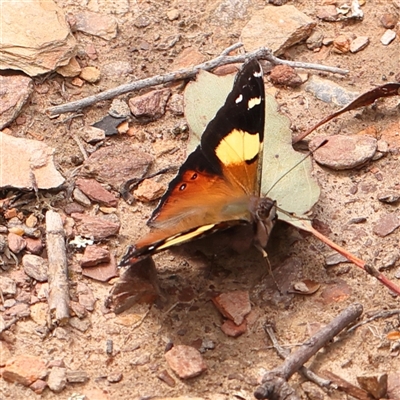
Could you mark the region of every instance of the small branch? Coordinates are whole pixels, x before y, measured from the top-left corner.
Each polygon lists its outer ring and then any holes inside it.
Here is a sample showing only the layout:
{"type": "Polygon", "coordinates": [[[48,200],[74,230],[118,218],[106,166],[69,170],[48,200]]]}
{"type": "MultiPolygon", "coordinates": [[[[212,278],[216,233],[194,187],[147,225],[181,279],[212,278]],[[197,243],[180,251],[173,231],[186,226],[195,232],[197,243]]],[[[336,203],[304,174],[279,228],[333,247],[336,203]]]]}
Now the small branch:
{"type": "Polygon", "coordinates": [[[370,317],[354,325],[347,330],[348,333],[354,330],[363,325],[373,321],[376,319],[381,318],[386,318],[390,317],[394,315],[399,315],[400,313],[400,309],[397,309],[393,310],[386,310],[378,312],[370,317]]]}
{"type": "MultiPolygon", "coordinates": [[[[274,332],[272,326],[268,324],[264,326],[264,329],[271,341],[275,350],[282,359],[286,359],[290,354],[289,350],[282,347],[277,340],[274,332]]],[[[321,387],[329,387],[331,383],[329,380],[322,378],[317,375],[312,371],[304,366],[301,366],[299,371],[305,378],[321,387]]]]}
{"type": "Polygon", "coordinates": [[[287,399],[298,399],[289,385],[288,381],[291,376],[301,368],[303,364],[307,361],[340,332],[359,317],[362,313],[363,309],[362,305],[357,303],[349,306],[327,325],[319,331],[306,342],[296,351],[287,357],[284,363],[279,367],[266,373],[263,378],[263,384],[256,389],[254,396],[258,399],[272,399],[276,400],[287,399]]]}
{"type": "Polygon", "coordinates": [[[285,64],[295,67],[319,70],[346,75],[349,71],[333,67],[329,67],[317,64],[311,64],[282,60],[272,55],[271,50],[267,48],[261,48],[251,52],[233,56],[229,56],[225,54],[239,47],[239,44],[235,44],[227,49],[219,56],[209,61],[197,65],[193,67],[172,72],[163,75],[159,75],[122,85],[116,87],[88,97],[83,99],[61,105],[48,108],[46,111],[52,116],[68,112],[76,111],[94,104],[100,101],[108,100],[123,94],[158,85],[169,83],[174,81],[187,79],[195,77],[199,70],[210,70],[223,65],[235,63],[244,63],[247,59],[256,58],[262,60],[267,60],[274,64],[285,64]]]}
{"type": "Polygon", "coordinates": [[[49,209],[46,214],[46,233],[49,268],[48,272],[49,278],[49,297],[48,301],[49,307],[49,314],[48,323],[51,328],[57,325],[64,325],[68,322],[69,316],[69,296],[68,273],[65,240],[65,235],[61,218],[59,214],[49,209]]]}

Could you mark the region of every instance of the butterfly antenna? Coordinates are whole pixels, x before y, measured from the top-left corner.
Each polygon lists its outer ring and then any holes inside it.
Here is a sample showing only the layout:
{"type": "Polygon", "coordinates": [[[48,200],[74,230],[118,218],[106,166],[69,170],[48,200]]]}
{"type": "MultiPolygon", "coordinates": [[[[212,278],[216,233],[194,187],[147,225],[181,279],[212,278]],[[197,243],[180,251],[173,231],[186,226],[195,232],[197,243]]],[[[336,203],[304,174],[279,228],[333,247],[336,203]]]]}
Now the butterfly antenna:
{"type": "Polygon", "coordinates": [[[328,143],[328,139],[324,139],[313,151],[310,150],[305,156],[287,171],[271,186],[265,196],[269,196],[268,195],[275,186],[293,170],[302,163],[309,157],[317,150],[323,146],[327,143],[328,143]]]}
{"type": "Polygon", "coordinates": [[[277,282],[273,273],[272,267],[268,257],[268,253],[265,250],[265,249],[258,245],[254,246],[260,251],[265,261],[271,276],[274,283],[276,287],[280,294],[282,294],[282,292],[277,282]]]}

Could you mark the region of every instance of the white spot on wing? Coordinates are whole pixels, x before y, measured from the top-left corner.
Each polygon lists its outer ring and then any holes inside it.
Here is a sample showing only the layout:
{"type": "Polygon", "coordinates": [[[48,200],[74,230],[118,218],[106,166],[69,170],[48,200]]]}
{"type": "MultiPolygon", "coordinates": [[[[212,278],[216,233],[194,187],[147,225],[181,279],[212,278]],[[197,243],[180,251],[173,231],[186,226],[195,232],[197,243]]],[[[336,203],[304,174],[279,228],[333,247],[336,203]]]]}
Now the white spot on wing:
{"type": "Polygon", "coordinates": [[[255,106],[261,104],[261,97],[257,97],[249,99],[248,104],[248,108],[249,110],[253,108],[255,106]]]}
{"type": "Polygon", "coordinates": [[[260,71],[255,71],[253,74],[253,76],[257,78],[262,77],[262,72],[260,71]]]}
{"type": "Polygon", "coordinates": [[[235,102],[236,104],[240,103],[243,99],[243,97],[241,93],[236,99],[235,102]]]}

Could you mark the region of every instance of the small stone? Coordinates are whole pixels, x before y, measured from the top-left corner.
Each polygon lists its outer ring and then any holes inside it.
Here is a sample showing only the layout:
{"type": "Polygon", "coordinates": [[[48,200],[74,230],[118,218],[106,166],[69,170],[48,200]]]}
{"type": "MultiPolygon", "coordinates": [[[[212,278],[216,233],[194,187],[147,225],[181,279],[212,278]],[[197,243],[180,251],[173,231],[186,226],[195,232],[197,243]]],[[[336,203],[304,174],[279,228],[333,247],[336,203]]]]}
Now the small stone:
{"type": "Polygon", "coordinates": [[[117,30],[118,26],[116,18],[109,14],[105,15],[89,11],[85,11],[74,15],[73,18],[73,24],[71,28],[74,31],[80,31],[91,35],[98,36],[106,40],[111,40],[117,36],[117,30]]]}
{"type": "Polygon", "coordinates": [[[360,36],[355,39],[351,41],[350,48],[350,52],[352,53],[356,53],[364,49],[368,46],[369,42],[369,37],[367,36],[360,36]]]}
{"type": "Polygon", "coordinates": [[[251,307],[248,291],[234,291],[232,292],[224,293],[217,296],[212,299],[213,303],[222,314],[223,315],[233,321],[237,325],[241,325],[243,322],[246,315],[250,313],[251,307]]]}
{"type": "Polygon", "coordinates": [[[168,102],[168,110],[173,114],[179,116],[183,115],[184,111],[184,99],[182,95],[175,93],[170,97],[170,98],[168,102]]]}
{"type": "Polygon", "coordinates": [[[78,295],[79,303],[85,307],[88,311],[93,311],[96,300],[94,296],[92,291],[89,286],[81,282],[79,282],[77,286],[77,287],[76,291],[78,295]]]}
{"type": "Polygon", "coordinates": [[[347,53],[350,51],[350,47],[351,41],[349,37],[345,35],[340,35],[334,39],[333,44],[333,49],[336,53],[343,54],[347,53]]]}
{"type": "Polygon", "coordinates": [[[39,379],[38,379],[29,386],[29,388],[37,394],[39,395],[42,394],[47,386],[47,382],[43,380],[39,379]]]}
{"type": "Polygon", "coordinates": [[[71,215],[73,213],[83,213],[85,209],[79,204],[72,202],[73,203],[69,203],[64,207],[64,211],[67,215],[71,215]]]}
{"type": "MultiPolygon", "coordinates": [[[[0,367],[4,367],[8,361],[9,360],[11,359],[12,355],[8,345],[4,342],[5,341],[0,340],[0,367]]],[[[0,330],[1,332],[1,328],[0,330]]]]}
{"type": "Polygon", "coordinates": [[[399,192],[389,191],[385,191],[387,192],[379,193],[378,196],[378,200],[384,203],[390,204],[399,201],[400,197],[400,193],[399,192]]]}
{"type": "Polygon", "coordinates": [[[114,99],[112,102],[110,107],[108,113],[115,118],[124,118],[129,117],[130,113],[130,110],[128,105],[125,101],[117,99],[114,99]]]}
{"type": "Polygon", "coordinates": [[[377,147],[377,140],[371,137],[359,135],[355,136],[335,135],[328,137],[320,137],[311,140],[309,147],[313,153],[314,159],[320,164],[331,168],[335,170],[342,170],[351,169],[362,165],[372,159],[377,147]],[[317,149],[318,145],[325,139],[329,140],[325,145],[317,149]]]}
{"type": "Polygon", "coordinates": [[[47,374],[47,370],[44,362],[40,358],[26,355],[22,355],[11,359],[7,362],[2,372],[2,376],[4,380],[11,382],[16,382],[21,384],[25,386],[29,386],[38,379],[43,379],[47,374]]]}
{"type": "Polygon", "coordinates": [[[150,20],[147,16],[141,15],[140,14],[133,22],[134,26],[140,29],[140,28],[144,28],[150,25],[150,20]]]}
{"type": "Polygon", "coordinates": [[[107,377],[107,381],[111,383],[117,383],[121,381],[123,377],[123,374],[120,372],[114,372],[116,373],[109,374],[107,377]]]}
{"type": "Polygon", "coordinates": [[[144,151],[137,147],[130,145],[128,146],[123,143],[115,143],[115,144],[101,148],[94,152],[84,163],[81,170],[83,176],[93,178],[101,182],[109,184],[113,187],[119,187],[124,184],[130,179],[141,179],[153,163],[154,158],[144,151]]]}
{"type": "Polygon", "coordinates": [[[385,398],[387,394],[388,380],[388,376],[385,372],[384,374],[376,375],[361,376],[357,376],[357,381],[361,388],[368,392],[374,399],[378,399],[385,398]]]}
{"type": "Polygon", "coordinates": [[[380,40],[383,45],[388,45],[394,40],[396,36],[396,32],[393,30],[389,29],[385,31],[385,32],[382,36],[380,40]]]}
{"type": "Polygon", "coordinates": [[[307,48],[311,50],[319,49],[322,47],[322,43],[324,38],[324,36],[322,32],[318,30],[316,30],[307,38],[306,43],[307,48]]]}
{"type": "Polygon", "coordinates": [[[84,80],[90,83],[95,83],[99,81],[101,75],[100,70],[95,67],[90,67],[90,66],[82,69],[82,70],[79,77],[84,80]]]}
{"type": "Polygon", "coordinates": [[[80,261],[80,265],[83,267],[90,267],[95,266],[101,263],[110,262],[110,254],[109,250],[99,246],[95,245],[88,245],[85,249],[82,259],[80,261]]]}
{"type": "Polygon", "coordinates": [[[92,200],[98,202],[107,206],[114,207],[118,205],[118,200],[113,194],[108,191],[99,183],[93,179],[89,179],[77,178],[76,183],[77,187],[87,196],[92,200]]]}
{"type": "Polygon", "coordinates": [[[49,387],[49,389],[56,393],[60,393],[66,386],[67,382],[66,377],[66,368],[58,367],[53,367],[50,371],[47,381],[47,383],[49,387]]]}
{"type": "Polygon", "coordinates": [[[66,377],[68,382],[71,383],[83,383],[89,380],[89,378],[85,370],[70,370],[66,372],[66,377]]]}
{"type": "Polygon", "coordinates": [[[11,187],[16,188],[33,189],[34,187],[40,189],[47,189],[59,187],[65,180],[55,167],[53,159],[53,155],[54,149],[40,141],[16,137],[0,132],[1,153],[2,171],[0,175],[0,189],[11,187]]]}
{"type": "Polygon", "coordinates": [[[0,280],[0,290],[4,297],[11,297],[16,295],[17,287],[15,280],[5,276],[2,276],[0,280]]]}
{"type": "Polygon", "coordinates": [[[64,77],[74,77],[79,76],[82,70],[76,58],[72,57],[67,65],[63,66],[57,68],[57,73],[58,73],[64,77]]]}
{"type": "Polygon", "coordinates": [[[82,275],[86,276],[99,281],[106,282],[112,278],[118,276],[118,272],[115,258],[112,254],[109,263],[103,263],[87,268],[82,268],[82,275]]]}
{"type": "Polygon", "coordinates": [[[186,48],[180,53],[176,56],[173,63],[171,68],[174,70],[180,70],[178,69],[188,68],[199,64],[205,61],[205,56],[200,52],[196,49],[192,47],[186,48]]]}
{"type": "Polygon", "coordinates": [[[91,126],[85,126],[84,129],[83,133],[83,137],[86,142],[91,144],[95,144],[102,141],[106,139],[105,131],[101,129],[91,126]]]}
{"type": "Polygon", "coordinates": [[[192,347],[184,345],[176,345],[164,355],[170,368],[182,379],[187,379],[198,376],[207,369],[207,367],[199,351],[192,347]]]}
{"type": "Polygon", "coordinates": [[[20,252],[26,248],[26,241],[20,236],[14,233],[10,232],[8,235],[8,244],[10,251],[11,251],[16,254],[20,253],[20,252]]]}
{"type": "Polygon", "coordinates": [[[108,217],[113,215],[113,214],[102,217],[93,216],[84,214],[75,213],[71,214],[72,218],[76,221],[77,225],[77,230],[80,235],[88,238],[92,238],[95,240],[102,240],[107,238],[110,236],[116,235],[119,231],[120,223],[111,221],[108,217]]]}
{"type": "Polygon", "coordinates": [[[138,200],[144,202],[150,202],[158,199],[162,196],[165,191],[165,187],[162,184],[150,179],[145,179],[137,188],[134,193],[134,197],[138,200]]]}
{"type": "Polygon", "coordinates": [[[339,16],[335,5],[324,5],[326,6],[317,7],[316,10],[316,14],[317,18],[321,19],[321,20],[329,22],[333,22],[337,21],[339,16]]]}
{"type": "Polygon", "coordinates": [[[272,50],[273,54],[277,56],[283,53],[290,47],[306,39],[311,33],[316,25],[312,19],[292,5],[284,5],[280,7],[267,6],[255,13],[243,29],[241,33],[241,42],[243,42],[246,51],[251,51],[261,47],[268,43],[268,47],[272,50]]]}
{"type": "Polygon", "coordinates": [[[30,214],[28,218],[26,219],[25,223],[27,227],[32,228],[36,227],[38,222],[38,218],[33,214],[30,214]]]}
{"type": "Polygon", "coordinates": [[[388,13],[384,13],[380,19],[380,21],[383,27],[387,29],[394,29],[398,21],[398,17],[396,15],[388,13]]]}
{"type": "Polygon", "coordinates": [[[233,321],[229,320],[225,320],[223,324],[221,325],[221,329],[226,335],[231,337],[235,337],[235,338],[241,335],[247,331],[247,322],[245,321],[241,324],[240,325],[236,325],[233,321]]]}
{"type": "Polygon", "coordinates": [[[16,304],[16,300],[14,299],[8,299],[6,300],[5,300],[3,304],[4,308],[10,308],[14,306],[16,304]]]}
{"type": "Polygon", "coordinates": [[[22,262],[25,273],[32,278],[39,282],[46,282],[48,279],[48,263],[43,258],[36,255],[27,254],[22,257],[22,262]]]}
{"type": "Polygon", "coordinates": [[[75,201],[85,207],[90,207],[91,205],[90,199],[78,188],[75,188],[73,192],[73,196],[75,201]]]}
{"type": "Polygon", "coordinates": [[[70,309],[72,312],[72,316],[75,316],[79,318],[80,319],[82,319],[88,316],[88,313],[86,309],[83,305],[79,303],[74,301],[70,301],[69,305],[70,309]]]}
{"type": "Polygon", "coordinates": [[[78,77],[74,77],[76,78],[72,79],[71,84],[74,86],[78,87],[82,87],[84,85],[84,81],[78,77]]]}
{"type": "MultiPolygon", "coordinates": [[[[102,67],[101,71],[103,75],[109,78],[118,78],[120,79],[125,77],[128,76],[134,72],[133,68],[130,62],[126,61],[113,61],[115,62],[108,63],[102,66],[102,67]]],[[[121,101],[123,100],[116,99],[115,100],[121,101]]]]}
{"type": "Polygon", "coordinates": [[[328,267],[336,265],[340,263],[346,263],[350,262],[347,258],[342,255],[338,253],[334,253],[326,257],[325,262],[326,266],[328,266],[328,267]]]}
{"type": "Polygon", "coordinates": [[[171,387],[175,387],[176,383],[172,376],[169,374],[167,370],[162,370],[157,376],[157,378],[164,382],[169,386],[171,387]]]}
{"type": "Polygon", "coordinates": [[[169,21],[173,21],[178,19],[180,17],[180,13],[179,10],[175,9],[174,9],[167,11],[167,17],[169,21]]]}
{"type": "Polygon", "coordinates": [[[290,87],[298,87],[303,83],[301,79],[295,70],[291,67],[287,65],[276,65],[271,71],[270,75],[270,79],[272,83],[278,85],[282,85],[290,87]]]}
{"type": "Polygon", "coordinates": [[[129,99],[129,106],[132,113],[136,118],[142,118],[153,121],[159,119],[165,114],[165,110],[168,99],[171,94],[171,90],[167,88],[160,90],[154,90],[146,94],[140,96],[134,97],[129,99]]]}
{"type": "Polygon", "coordinates": [[[28,305],[29,304],[24,303],[20,302],[22,303],[18,303],[6,310],[6,315],[14,317],[22,318],[29,317],[30,315],[30,309],[28,305]]]}
{"type": "Polygon", "coordinates": [[[81,332],[85,332],[90,328],[91,324],[89,320],[87,319],[80,319],[77,317],[71,317],[69,320],[69,324],[74,328],[80,331],[81,332]]]}
{"type": "Polygon", "coordinates": [[[393,213],[389,213],[382,216],[373,227],[373,232],[377,235],[381,237],[385,237],[391,233],[400,226],[400,221],[397,215],[393,213]]]}
{"type": "Polygon", "coordinates": [[[30,310],[30,316],[33,321],[38,325],[44,326],[47,323],[48,307],[47,303],[42,303],[40,302],[35,304],[31,305],[30,310]]]}
{"type": "Polygon", "coordinates": [[[63,359],[53,359],[55,360],[50,360],[47,364],[47,366],[49,369],[53,367],[61,367],[65,368],[66,367],[65,363],[63,359]]]}

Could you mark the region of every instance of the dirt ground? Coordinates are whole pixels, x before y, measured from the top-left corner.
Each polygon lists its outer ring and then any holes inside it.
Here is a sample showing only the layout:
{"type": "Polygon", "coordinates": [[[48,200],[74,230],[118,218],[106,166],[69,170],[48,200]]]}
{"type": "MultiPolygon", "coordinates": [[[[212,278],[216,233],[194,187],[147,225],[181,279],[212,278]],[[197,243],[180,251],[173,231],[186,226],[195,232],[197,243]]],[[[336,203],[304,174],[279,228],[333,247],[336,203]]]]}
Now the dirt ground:
{"type": "MultiPolygon", "coordinates": [[[[136,306],[121,316],[103,313],[103,302],[112,286],[73,274],[71,280],[86,282],[98,300],[90,316],[91,328],[84,334],[67,325],[65,338],[51,334],[42,339],[36,332],[37,326],[31,318],[21,320],[11,329],[16,341],[12,346],[12,354],[35,354],[44,360],[63,359],[68,368],[85,370],[91,379],[84,384],[69,384],[60,395],[47,390],[41,396],[19,385],[0,382],[0,399],[67,399],[74,393],[86,394],[89,398],[129,400],[148,396],[198,396],[207,399],[251,399],[263,371],[274,368],[282,362],[271,347],[263,329],[265,321],[273,321],[279,342],[294,349],[319,327],[328,322],[350,303],[361,302],[366,313],[399,308],[399,299],[372,278],[347,262],[326,268],[325,258],[334,252],[316,239],[283,224],[275,228],[269,251],[276,280],[283,285],[302,279],[311,279],[321,284],[320,290],[311,296],[279,295],[256,250],[242,256],[226,250],[204,255],[196,251],[200,245],[194,244],[175,251],[166,251],[154,257],[162,286],[169,295],[165,307],[136,306]],[[172,374],[177,385],[171,387],[156,377],[161,371],[168,368],[164,356],[167,343],[192,345],[200,340],[211,340],[215,347],[202,354],[209,369],[198,378],[182,381],[172,374]],[[245,334],[237,338],[227,337],[220,329],[222,318],[209,299],[215,293],[241,289],[250,292],[254,320],[245,334]],[[114,342],[114,357],[106,354],[107,339],[114,342]],[[111,384],[106,377],[122,372],[123,379],[111,384]],[[341,295],[334,299],[328,293],[329,289],[340,291],[341,295]]],[[[130,60],[134,70],[130,80],[138,79],[170,71],[174,58],[185,48],[191,46],[211,59],[238,40],[243,27],[254,13],[265,6],[265,2],[256,0],[247,5],[242,17],[225,25],[214,12],[220,3],[203,0],[131,2],[131,11],[119,17],[119,32],[117,38],[110,41],[77,33],[79,44],[94,43],[99,58],[90,64],[98,67],[116,60],[130,60]],[[174,34],[181,34],[181,40],[170,49],[162,51],[151,49],[157,34],[159,42],[174,34]],[[147,28],[136,28],[133,21],[139,14],[153,21],[147,28]],[[174,7],[180,11],[180,19],[170,22],[165,14],[174,7]],[[138,44],[143,41],[150,44],[150,50],[141,50],[138,44]]],[[[398,213],[397,206],[378,202],[377,195],[387,190],[400,190],[398,152],[394,143],[386,156],[357,170],[338,172],[314,165],[314,175],[321,187],[321,197],[314,210],[315,218],[328,237],[354,254],[379,268],[392,264],[383,272],[396,283],[400,277],[399,248],[400,234],[398,230],[382,239],[371,230],[381,216],[389,212],[398,213]],[[351,219],[365,217],[365,223],[353,224],[351,219]]],[[[365,17],[362,22],[317,22],[325,37],[335,37],[342,31],[368,36],[371,42],[363,51],[339,55],[325,49],[315,53],[302,44],[294,46],[285,56],[293,60],[322,63],[351,70],[346,77],[325,73],[326,77],[348,89],[362,92],[393,79],[400,71],[400,38],[386,47],[379,42],[384,30],[379,21],[383,13],[396,11],[390,0],[368,0],[363,7],[365,17]]],[[[126,82],[126,78],[112,80],[105,78],[98,84],[77,89],[67,83],[63,97],[57,89],[64,79],[56,74],[35,83],[49,85],[50,91],[44,95],[35,91],[30,105],[23,112],[27,119],[25,126],[11,125],[13,133],[28,128],[43,135],[45,142],[56,149],[56,161],[65,176],[69,176],[76,166],[72,160],[80,153],[71,133],[102,118],[107,113],[110,102],[103,102],[84,110],[83,116],[65,125],[45,115],[44,110],[55,102],[71,101],[126,82]]],[[[311,364],[314,371],[330,370],[355,384],[358,375],[400,371],[399,351],[386,338],[386,333],[400,326],[398,316],[371,322],[318,354],[311,364]]],[[[398,99],[390,99],[374,107],[345,114],[312,135],[338,133],[352,135],[372,125],[380,132],[399,119],[398,99]]],[[[276,97],[282,113],[288,116],[296,133],[337,109],[334,105],[321,102],[302,89],[278,88],[276,97]]],[[[107,242],[119,258],[127,245],[140,237],[145,228],[146,221],[155,205],[138,203],[133,208],[120,200],[117,214],[121,222],[120,236],[107,242]]],[[[185,140],[172,132],[184,119],[167,112],[159,121],[137,126],[152,142],[175,141],[179,151],[158,161],[160,166],[171,162],[177,165],[185,159],[185,140]]],[[[288,2],[315,19],[315,8],[320,2],[301,0],[288,2]]],[[[72,0],[56,0],[65,11],[73,13],[85,7],[72,0]]],[[[142,143],[126,135],[108,137],[107,142],[142,143]]],[[[296,375],[291,382],[307,398],[300,387],[301,379],[296,375]]],[[[345,399],[345,394],[336,391],[330,397],[345,399]]],[[[168,183],[172,174],[162,178],[168,183]]],[[[175,85],[173,92],[179,92],[181,88],[175,85]]]]}

